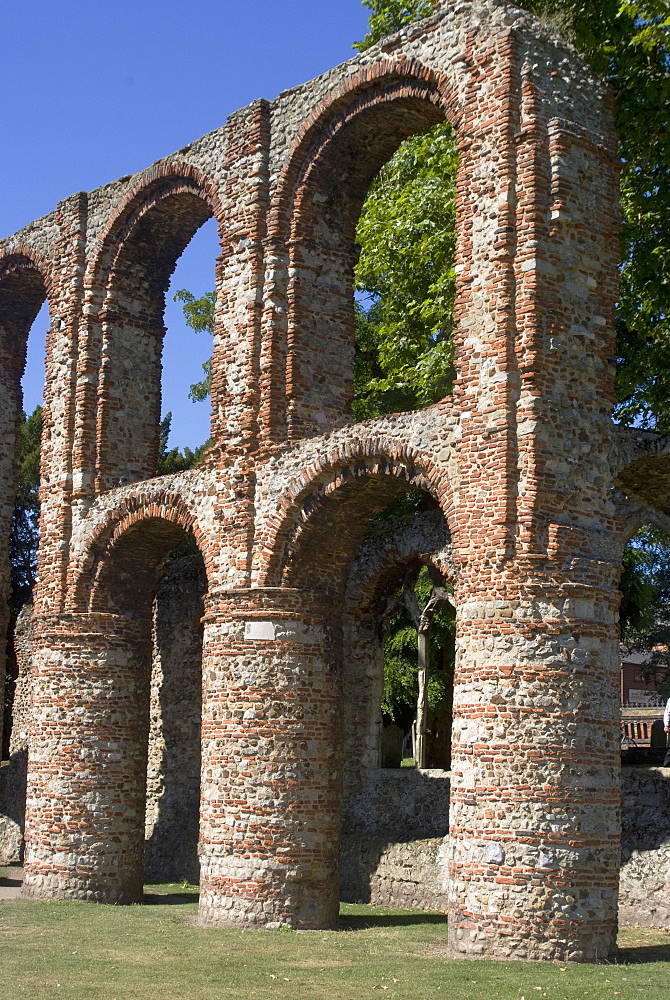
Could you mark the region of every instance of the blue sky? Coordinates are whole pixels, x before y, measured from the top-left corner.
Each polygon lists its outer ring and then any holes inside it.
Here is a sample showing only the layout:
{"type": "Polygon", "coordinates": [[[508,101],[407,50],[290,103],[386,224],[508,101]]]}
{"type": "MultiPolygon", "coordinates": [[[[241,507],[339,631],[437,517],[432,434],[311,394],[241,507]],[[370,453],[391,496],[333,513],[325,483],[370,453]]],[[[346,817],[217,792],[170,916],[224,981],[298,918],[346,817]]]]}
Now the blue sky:
{"type": "MultiPolygon", "coordinates": [[[[27,0],[3,4],[0,43],[5,93],[0,108],[0,132],[3,154],[0,160],[0,237],[7,236],[32,220],[53,210],[60,199],[78,190],[90,190],[123,175],[141,170],[157,159],[222,125],[230,113],[260,97],[272,99],[281,91],[310,79],[353,56],[352,43],[366,34],[369,11],[357,0],[229,0],[180,2],[176,0],[105,0],[27,0]]],[[[172,444],[196,446],[209,435],[208,404],[194,404],[187,400],[188,386],[201,377],[200,367],[210,351],[204,335],[194,335],[183,323],[180,305],[168,302],[163,388],[165,409],[173,412],[172,444]]],[[[186,287],[198,295],[212,287],[216,238],[212,221],[194,236],[176,271],[172,288],[186,287]]],[[[28,367],[24,381],[25,407],[29,412],[40,402],[46,317],[42,313],[31,331],[28,367]]]]}

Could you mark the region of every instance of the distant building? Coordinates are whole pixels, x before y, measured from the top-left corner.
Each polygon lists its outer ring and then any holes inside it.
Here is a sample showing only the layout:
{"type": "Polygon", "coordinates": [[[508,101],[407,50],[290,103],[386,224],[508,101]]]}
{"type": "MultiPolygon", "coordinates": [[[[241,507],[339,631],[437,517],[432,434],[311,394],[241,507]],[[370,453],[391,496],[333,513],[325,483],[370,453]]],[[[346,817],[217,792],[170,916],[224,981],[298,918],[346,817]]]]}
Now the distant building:
{"type": "Polygon", "coordinates": [[[655,746],[661,748],[665,743],[663,720],[663,712],[664,700],[658,690],[658,685],[655,679],[645,680],[645,667],[653,655],[650,651],[632,653],[622,648],[622,658],[620,679],[621,701],[621,711],[622,745],[622,750],[632,747],[643,748],[655,746]]]}
{"type": "Polygon", "coordinates": [[[651,659],[652,653],[648,651],[637,653],[632,653],[622,649],[621,678],[621,707],[654,707],[664,704],[658,691],[658,685],[655,679],[645,680],[645,666],[651,659]]]}

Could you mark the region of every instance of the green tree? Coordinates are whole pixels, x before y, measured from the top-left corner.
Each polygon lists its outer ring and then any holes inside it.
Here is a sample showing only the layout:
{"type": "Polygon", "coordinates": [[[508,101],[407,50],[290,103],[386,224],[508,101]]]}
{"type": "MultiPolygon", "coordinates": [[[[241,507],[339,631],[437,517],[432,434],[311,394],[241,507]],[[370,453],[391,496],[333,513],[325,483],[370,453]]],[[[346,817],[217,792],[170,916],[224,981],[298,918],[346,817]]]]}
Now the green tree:
{"type": "MultiPolygon", "coordinates": [[[[596,72],[605,77],[614,89],[622,166],[621,192],[623,215],[621,288],[617,311],[618,352],[617,389],[619,402],[615,413],[621,421],[664,431],[670,430],[670,182],[670,14],[666,0],[517,0],[518,6],[557,23],[587,58],[596,72]]],[[[424,0],[362,0],[371,12],[369,34],[354,46],[363,52],[389,33],[430,13],[434,6],[424,0]]],[[[371,254],[365,243],[366,235],[395,242],[402,238],[403,228],[396,213],[396,201],[403,199],[406,180],[394,167],[401,150],[385,169],[394,181],[385,180],[388,214],[387,227],[380,217],[374,232],[359,231],[363,259],[371,254]]],[[[439,150],[427,146],[426,155],[435,154],[433,169],[442,181],[456,168],[453,153],[440,160],[439,150]]],[[[384,311],[377,299],[365,331],[366,343],[375,343],[375,318],[384,311]]],[[[387,268],[384,277],[393,288],[403,278],[387,268]]],[[[374,286],[367,271],[359,271],[361,287],[374,286]]],[[[405,217],[409,231],[417,227],[417,219],[410,211],[405,217]]]]}
{"type": "Polygon", "coordinates": [[[168,412],[159,425],[159,454],[156,472],[158,476],[177,473],[193,468],[203,460],[206,450],[210,443],[209,441],[198,447],[194,451],[187,447],[182,451],[176,447],[168,450],[168,444],[171,427],[172,413],[168,412]]]}
{"type": "Polygon", "coordinates": [[[10,602],[13,612],[17,613],[24,604],[30,601],[36,579],[38,546],[39,540],[38,522],[40,506],[39,499],[40,453],[42,426],[42,407],[38,406],[29,417],[22,413],[20,431],[19,482],[13,515],[9,544],[10,576],[11,591],[10,602]]]}
{"type": "MultiPolygon", "coordinates": [[[[197,332],[213,333],[216,295],[214,291],[206,293],[202,297],[197,299],[190,291],[183,289],[176,292],[173,300],[182,302],[184,315],[187,325],[197,332]]],[[[203,401],[208,397],[211,391],[211,357],[202,366],[205,377],[201,381],[191,385],[188,397],[194,402],[203,401]]]]}
{"type": "Polygon", "coordinates": [[[624,557],[624,570],[621,581],[622,599],[620,618],[623,645],[636,652],[652,651],[651,657],[644,669],[648,679],[655,680],[666,697],[670,695],[670,545],[667,535],[654,525],[647,525],[638,531],[627,547],[624,557]]]}
{"type": "Polygon", "coordinates": [[[384,644],[384,688],[381,708],[384,721],[397,723],[406,733],[412,728],[414,736],[414,756],[417,766],[450,767],[453,707],[453,680],[455,664],[455,610],[450,600],[450,590],[431,567],[422,566],[418,571],[409,569],[387,608],[387,625],[384,644]]]}
{"type": "Polygon", "coordinates": [[[448,394],[453,382],[453,313],[455,294],[455,181],[458,158],[453,130],[448,123],[441,123],[407,140],[379,173],[370,189],[358,223],[356,237],[361,250],[355,273],[356,293],[356,358],[354,376],[355,401],[353,411],[356,419],[425,406],[448,394]]]}

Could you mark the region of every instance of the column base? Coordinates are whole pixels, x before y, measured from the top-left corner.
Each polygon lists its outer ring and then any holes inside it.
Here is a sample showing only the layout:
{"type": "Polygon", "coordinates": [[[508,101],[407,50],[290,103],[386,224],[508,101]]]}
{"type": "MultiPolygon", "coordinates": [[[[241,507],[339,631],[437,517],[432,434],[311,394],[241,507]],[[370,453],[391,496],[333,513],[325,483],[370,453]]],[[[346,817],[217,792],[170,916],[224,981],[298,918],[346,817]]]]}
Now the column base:
{"type": "Polygon", "coordinates": [[[59,872],[53,869],[46,872],[26,871],[21,892],[23,898],[41,900],[72,900],[113,905],[129,905],[141,903],[143,899],[143,884],[135,882],[121,883],[112,879],[108,881],[101,879],[99,875],[90,880],[74,877],[69,872],[59,872]]]}

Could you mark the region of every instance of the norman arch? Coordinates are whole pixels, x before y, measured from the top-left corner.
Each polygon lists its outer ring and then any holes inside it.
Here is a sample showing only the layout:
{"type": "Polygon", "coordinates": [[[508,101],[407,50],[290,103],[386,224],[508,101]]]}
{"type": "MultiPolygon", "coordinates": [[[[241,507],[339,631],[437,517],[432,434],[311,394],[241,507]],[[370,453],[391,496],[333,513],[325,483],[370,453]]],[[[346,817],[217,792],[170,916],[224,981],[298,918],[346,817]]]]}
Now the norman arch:
{"type": "Polygon", "coordinates": [[[149,606],[165,559],[185,535],[192,535],[195,545],[202,554],[206,570],[210,575],[214,565],[210,541],[200,527],[196,514],[185,499],[177,493],[158,488],[155,492],[147,491],[139,495],[123,495],[112,501],[91,533],[79,546],[80,552],[71,570],[69,609],[76,612],[101,611],[124,614],[124,604],[134,608],[134,615],[146,616],[147,601],[149,606]],[[120,566],[127,562],[131,566],[137,563],[140,552],[139,564],[147,575],[141,582],[131,574],[114,581],[120,566]]]}
{"type": "MultiPolygon", "coordinates": [[[[89,553],[88,586],[79,586],[84,607],[45,621],[37,641],[36,660],[42,681],[53,694],[74,683],[78,696],[63,706],[68,722],[58,747],[59,757],[69,765],[78,760],[71,798],[60,805],[62,822],[88,825],[90,836],[67,873],[61,871],[59,889],[64,895],[84,892],[87,899],[110,903],[130,903],[142,900],[145,860],[145,825],[152,829],[153,852],[160,851],[161,824],[175,825],[174,813],[185,816],[174,798],[188,794],[187,816],[192,840],[198,836],[191,812],[198,809],[200,777],[201,662],[190,664],[190,675],[181,687],[174,680],[184,665],[172,656],[157,597],[162,577],[179,569],[178,562],[166,565],[171,554],[190,536],[193,523],[178,500],[171,504],[168,498],[163,504],[115,512],[94,540],[89,553]],[[151,816],[147,815],[147,776],[150,736],[168,751],[181,754],[187,781],[170,760],[165,765],[160,791],[173,782],[172,800],[163,804],[158,790],[153,790],[151,816]],[[185,740],[175,722],[182,714],[198,725],[185,740]],[[62,638],[54,657],[54,635],[62,638]]],[[[181,623],[192,656],[202,656],[202,600],[207,578],[199,549],[186,545],[185,572],[195,576],[201,589],[192,602],[191,620],[181,623]]],[[[26,895],[40,895],[42,859],[53,849],[50,838],[28,849],[34,873],[26,879],[26,895]]],[[[26,822],[29,828],[42,822],[42,809],[51,809],[50,798],[39,790],[27,801],[26,822]]],[[[54,748],[37,737],[31,746],[31,765],[38,769],[54,748]]],[[[48,718],[50,705],[41,703],[34,708],[38,716],[48,718]]]]}
{"type": "Polygon", "coordinates": [[[89,461],[94,468],[85,478],[93,476],[96,493],[130,482],[146,479],[154,474],[158,455],[158,429],[161,408],[160,382],[165,294],[178,258],[201,225],[211,217],[221,218],[221,206],[215,184],[189,164],[172,163],[147,172],[132,186],[101,233],[87,280],[89,301],[96,304],[97,316],[87,332],[83,356],[88,372],[95,372],[87,394],[96,397],[79,407],[94,406],[96,428],[87,425],[88,441],[81,436],[79,461],[89,461]]]}
{"type": "Polygon", "coordinates": [[[307,568],[301,560],[301,551],[307,553],[327,545],[329,538],[347,538],[346,553],[338,564],[336,577],[325,589],[341,590],[349,567],[366,533],[367,521],[398,496],[412,489],[420,490],[449,517],[453,503],[448,479],[423,457],[391,448],[387,453],[380,450],[377,454],[345,448],[339,453],[335,448],[325,461],[317,461],[307,470],[308,484],[301,478],[288,483],[277,509],[268,518],[266,532],[260,542],[263,551],[268,553],[261,564],[259,576],[265,585],[275,586],[282,583],[289,586],[314,585],[315,580],[304,574],[307,568]],[[353,533],[342,533],[328,515],[321,516],[329,510],[350,528],[353,517],[360,525],[353,533]]]}
{"type": "Polygon", "coordinates": [[[283,259],[288,274],[284,305],[272,322],[282,332],[275,339],[275,365],[285,375],[274,390],[273,434],[284,428],[291,441],[347,424],[351,418],[354,343],[353,268],[357,260],[355,229],[370,183],[405,139],[445,119],[455,121],[458,115],[448,95],[446,80],[416,61],[399,58],[377,64],[341,82],[327,99],[319,104],[300,127],[283,164],[268,216],[269,235],[278,259],[283,259]]]}

